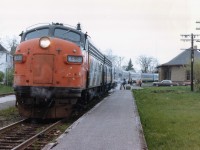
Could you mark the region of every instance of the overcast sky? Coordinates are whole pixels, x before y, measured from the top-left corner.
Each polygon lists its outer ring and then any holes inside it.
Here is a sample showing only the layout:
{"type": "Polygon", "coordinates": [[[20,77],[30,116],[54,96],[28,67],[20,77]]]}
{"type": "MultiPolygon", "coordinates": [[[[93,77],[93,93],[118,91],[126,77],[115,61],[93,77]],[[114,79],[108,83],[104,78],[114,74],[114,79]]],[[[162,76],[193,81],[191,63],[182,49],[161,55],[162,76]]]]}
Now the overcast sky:
{"type": "Polygon", "coordinates": [[[160,64],[167,62],[181,52],[180,48],[190,48],[190,42],[185,43],[179,40],[181,39],[180,34],[189,34],[193,33],[200,34],[200,30],[196,30],[196,27],[200,27],[200,24],[196,24],[196,21],[200,21],[200,0],[36,0],[32,1],[24,0],[1,0],[0,19],[0,38],[3,39],[6,37],[18,36],[21,31],[34,24],[41,23],[59,22],[75,26],[80,21],[85,32],[86,30],[97,47],[103,51],[112,48],[113,54],[124,57],[128,60],[131,58],[133,62],[141,55],[152,56],[158,59],[160,64]]]}

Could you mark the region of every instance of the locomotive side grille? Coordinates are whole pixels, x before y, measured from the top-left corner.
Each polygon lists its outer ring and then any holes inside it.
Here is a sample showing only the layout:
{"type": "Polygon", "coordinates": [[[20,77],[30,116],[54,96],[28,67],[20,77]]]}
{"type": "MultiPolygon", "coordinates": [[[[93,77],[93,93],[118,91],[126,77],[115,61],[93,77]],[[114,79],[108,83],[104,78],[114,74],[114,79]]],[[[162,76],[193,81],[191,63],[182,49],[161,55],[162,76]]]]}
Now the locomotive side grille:
{"type": "Polygon", "coordinates": [[[53,82],[53,77],[54,61],[54,57],[55,56],[51,55],[37,54],[39,55],[34,55],[33,58],[32,68],[33,70],[32,69],[33,75],[33,83],[36,84],[52,84],[53,82]]]}

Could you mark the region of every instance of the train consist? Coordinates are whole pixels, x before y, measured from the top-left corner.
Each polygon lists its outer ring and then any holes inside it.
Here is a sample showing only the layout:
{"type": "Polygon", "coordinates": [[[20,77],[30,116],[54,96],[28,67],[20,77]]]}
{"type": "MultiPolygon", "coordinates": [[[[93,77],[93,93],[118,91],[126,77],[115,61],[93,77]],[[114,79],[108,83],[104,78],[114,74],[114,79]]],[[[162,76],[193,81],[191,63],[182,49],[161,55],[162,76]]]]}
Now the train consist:
{"type": "Polygon", "coordinates": [[[158,81],[159,79],[159,75],[156,73],[137,73],[129,71],[125,71],[120,69],[116,69],[115,67],[115,79],[119,80],[118,81],[118,82],[124,80],[122,79],[126,79],[127,81],[129,80],[130,82],[130,80],[134,82],[135,84],[138,80],[142,80],[142,82],[151,82],[158,81]]]}
{"type": "Polygon", "coordinates": [[[21,33],[21,41],[16,50],[14,57],[15,68],[14,75],[14,87],[16,98],[16,105],[21,116],[32,118],[61,118],[69,116],[74,105],[78,104],[82,105],[87,103],[96,96],[102,95],[114,86],[114,70],[111,61],[96,48],[92,43],[89,36],[81,31],[80,24],[78,24],[76,28],[57,23],[50,24],[34,27],[21,33]]]}

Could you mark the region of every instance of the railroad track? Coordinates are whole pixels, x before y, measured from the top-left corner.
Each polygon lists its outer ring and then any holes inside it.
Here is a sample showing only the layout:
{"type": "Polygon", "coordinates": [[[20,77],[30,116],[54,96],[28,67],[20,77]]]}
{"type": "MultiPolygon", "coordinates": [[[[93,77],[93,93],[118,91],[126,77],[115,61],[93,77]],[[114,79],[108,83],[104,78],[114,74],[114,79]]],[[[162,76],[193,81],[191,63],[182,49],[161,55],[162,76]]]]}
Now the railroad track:
{"type": "Polygon", "coordinates": [[[0,149],[6,150],[7,149],[17,150],[30,149],[28,150],[32,149],[37,150],[35,149],[40,149],[46,145],[52,137],[54,137],[59,135],[61,135],[56,133],[57,131],[56,127],[61,124],[63,120],[60,120],[53,123],[32,123],[32,121],[28,119],[27,120],[23,120],[13,124],[0,129],[0,149]]]}
{"type": "Polygon", "coordinates": [[[69,126],[87,111],[91,109],[94,105],[100,101],[101,100],[100,98],[95,101],[90,102],[90,104],[78,111],[74,111],[73,115],[67,120],[67,119],[60,120],[52,123],[52,122],[47,123],[47,119],[45,122],[34,122],[34,121],[30,119],[22,120],[5,127],[1,128],[0,129],[0,150],[11,150],[9,149],[16,150],[39,150],[41,149],[47,144],[62,134],[67,128],[69,126]]]}

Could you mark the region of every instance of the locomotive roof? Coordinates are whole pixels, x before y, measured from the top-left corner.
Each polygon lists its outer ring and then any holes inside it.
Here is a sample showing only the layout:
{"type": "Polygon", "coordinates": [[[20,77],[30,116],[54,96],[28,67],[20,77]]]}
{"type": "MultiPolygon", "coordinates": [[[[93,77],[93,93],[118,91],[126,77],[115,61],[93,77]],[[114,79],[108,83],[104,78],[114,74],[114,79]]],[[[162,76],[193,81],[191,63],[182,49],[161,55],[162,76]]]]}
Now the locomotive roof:
{"type": "Polygon", "coordinates": [[[79,27],[77,24],[77,27],[72,26],[60,23],[53,23],[51,24],[36,24],[31,26],[27,28],[25,32],[22,32],[21,36],[23,33],[24,33],[32,31],[37,29],[44,28],[53,28],[57,27],[69,29],[72,31],[79,32],[80,34],[84,34],[81,30],[80,25],[79,23],[79,27]]]}

